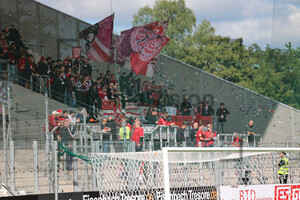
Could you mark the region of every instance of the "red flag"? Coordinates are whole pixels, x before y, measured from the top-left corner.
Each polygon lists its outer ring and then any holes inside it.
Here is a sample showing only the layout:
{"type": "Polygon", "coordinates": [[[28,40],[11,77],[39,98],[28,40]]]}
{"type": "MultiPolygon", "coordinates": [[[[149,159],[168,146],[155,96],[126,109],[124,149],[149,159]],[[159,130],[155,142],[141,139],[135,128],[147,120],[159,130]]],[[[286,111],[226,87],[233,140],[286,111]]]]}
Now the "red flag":
{"type": "Polygon", "coordinates": [[[80,58],[81,54],[81,47],[80,46],[78,47],[73,47],[73,59],[80,58]]]}
{"type": "Polygon", "coordinates": [[[161,49],[166,45],[169,40],[170,39],[165,36],[168,25],[168,20],[164,21],[160,21],[149,24],[139,27],[134,27],[128,30],[122,32],[120,36],[115,39],[114,43],[116,50],[116,62],[121,65],[129,69],[137,74],[141,74],[147,76],[152,77],[157,63],[158,55],[161,49]]]}
{"type": "Polygon", "coordinates": [[[90,60],[92,60],[100,62],[108,62],[110,57],[110,52],[112,40],[113,29],[113,25],[114,13],[106,18],[94,25],[84,30],[79,33],[79,38],[86,40],[86,54],[90,60]]]}

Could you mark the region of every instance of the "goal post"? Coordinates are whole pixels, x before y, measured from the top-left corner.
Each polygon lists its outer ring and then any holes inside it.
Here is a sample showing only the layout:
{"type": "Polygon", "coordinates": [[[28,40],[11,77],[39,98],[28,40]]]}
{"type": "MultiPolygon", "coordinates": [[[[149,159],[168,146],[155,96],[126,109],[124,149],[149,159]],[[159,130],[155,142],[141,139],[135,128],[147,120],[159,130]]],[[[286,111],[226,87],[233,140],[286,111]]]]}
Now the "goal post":
{"type": "Polygon", "coordinates": [[[97,182],[101,199],[134,199],[138,200],[147,199],[151,200],[166,199],[170,200],[185,199],[220,199],[225,187],[236,188],[240,186],[258,186],[279,184],[278,169],[278,164],[281,159],[280,152],[286,152],[286,156],[288,160],[288,184],[300,184],[300,148],[181,148],[165,148],[161,151],[126,153],[93,153],[89,154],[97,178],[97,182]]]}

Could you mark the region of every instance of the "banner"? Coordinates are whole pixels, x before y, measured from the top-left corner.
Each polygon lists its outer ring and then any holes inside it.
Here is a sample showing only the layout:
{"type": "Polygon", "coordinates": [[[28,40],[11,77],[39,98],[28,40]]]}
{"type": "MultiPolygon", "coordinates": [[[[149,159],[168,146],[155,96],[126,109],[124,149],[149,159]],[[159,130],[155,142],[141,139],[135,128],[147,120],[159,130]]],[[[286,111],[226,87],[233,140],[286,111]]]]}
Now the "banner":
{"type": "Polygon", "coordinates": [[[80,46],[78,47],[74,47],[72,48],[73,54],[73,59],[77,59],[80,58],[81,54],[81,47],[80,46]]]}
{"type": "Polygon", "coordinates": [[[176,115],[178,116],[171,116],[171,121],[175,123],[175,125],[179,126],[180,127],[181,127],[183,123],[188,123],[188,124],[192,123],[193,119],[193,116],[182,116],[176,115]]]}
{"type": "Polygon", "coordinates": [[[177,113],[177,108],[176,107],[166,106],[165,108],[168,113],[169,116],[175,116],[177,113]]]}
{"type": "Polygon", "coordinates": [[[86,54],[90,60],[92,60],[100,62],[107,62],[110,60],[110,56],[113,30],[113,25],[114,13],[106,18],[94,25],[84,30],[79,33],[79,38],[84,39],[86,42],[86,54]]]}
{"type": "MultiPolygon", "coordinates": [[[[142,190],[115,191],[107,192],[108,193],[103,192],[99,193],[99,191],[95,192],[83,192],[61,193],[58,194],[58,199],[61,200],[165,200],[165,195],[163,189],[154,189],[150,191],[142,190]]],[[[201,186],[199,187],[173,188],[170,189],[171,196],[170,200],[217,200],[217,192],[216,187],[212,186],[201,186]]],[[[27,199],[34,200],[55,200],[55,197],[53,193],[51,194],[28,195],[22,196],[4,197],[0,199],[15,200],[29,200],[27,199]]]]}
{"type": "Polygon", "coordinates": [[[166,45],[169,40],[170,39],[165,36],[168,25],[168,20],[164,21],[159,21],[148,24],[138,27],[134,27],[128,30],[122,32],[121,35],[114,40],[114,44],[116,56],[111,56],[111,62],[116,62],[120,65],[138,74],[145,75],[143,76],[153,77],[153,75],[156,70],[156,66],[158,62],[158,55],[161,49],[166,45]],[[116,57],[116,60],[113,58],[116,57]]]}
{"type": "Polygon", "coordinates": [[[277,184],[279,185],[257,185],[239,186],[235,187],[227,186],[221,186],[220,189],[221,200],[300,200],[300,185],[298,184],[291,184],[283,185],[277,184]]]}
{"type": "Polygon", "coordinates": [[[150,107],[146,107],[140,106],[139,109],[140,117],[142,121],[146,121],[146,119],[145,119],[147,115],[149,108],[150,107]]]}
{"type": "Polygon", "coordinates": [[[102,101],[102,110],[114,110],[114,102],[104,101],[102,101]]]}

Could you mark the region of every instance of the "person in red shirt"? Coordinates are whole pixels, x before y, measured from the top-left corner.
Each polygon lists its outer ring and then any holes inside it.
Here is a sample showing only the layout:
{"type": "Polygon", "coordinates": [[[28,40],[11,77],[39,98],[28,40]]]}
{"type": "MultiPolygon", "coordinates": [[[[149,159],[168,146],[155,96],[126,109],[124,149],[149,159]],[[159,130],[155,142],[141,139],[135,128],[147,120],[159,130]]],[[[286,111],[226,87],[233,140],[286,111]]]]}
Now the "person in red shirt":
{"type": "Polygon", "coordinates": [[[199,146],[199,142],[201,142],[201,146],[203,147],[204,145],[205,139],[203,128],[204,127],[203,124],[200,123],[198,129],[196,136],[196,146],[199,146]]]}
{"type": "Polygon", "coordinates": [[[135,146],[136,152],[139,152],[143,150],[143,145],[144,131],[142,127],[141,126],[140,127],[141,123],[140,121],[135,121],[135,124],[134,124],[136,128],[135,129],[132,135],[132,141],[136,142],[135,143],[135,146]]]}
{"type": "Polygon", "coordinates": [[[110,101],[108,99],[107,90],[106,92],[106,87],[103,86],[101,90],[98,90],[98,94],[100,99],[101,99],[102,103],[104,101],[110,101]]]}
{"type": "Polygon", "coordinates": [[[201,113],[199,113],[197,108],[194,109],[193,124],[195,122],[199,123],[201,119],[202,116],[201,113]]]}
{"type": "Polygon", "coordinates": [[[18,71],[19,82],[20,86],[26,87],[25,86],[24,74],[25,72],[25,65],[26,61],[25,54],[22,54],[20,59],[19,60],[18,67],[17,65],[18,71]]]}
{"type": "Polygon", "coordinates": [[[204,134],[206,142],[205,146],[208,147],[213,147],[214,141],[215,136],[216,138],[216,132],[213,132],[212,129],[212,124],[208,124],[207,127],[208,130],[207,131],[206,130],[204,134]]]}
{"type": "Polygon", "coordinates": [[[160,103],[161,98],[160,97],[159,89],[157,88],[156,88],[153,93],[152,95],[155,107],[156,106],[157,107],[160,103]]]}
{"type": "Polygon", "coordinates": [[[238,133],[235,132],[233,135],[233,141],[231,145],[229,146],[234,147],[240,147],[242,143],[241,139],[239,138],[238,133]]]}
{"type": "Polygon", "coordinates": [[[159,125],[168,125],[166,126],[174,125],[174,123],[171,123],[167,121],[168,113],[167,111],[164,111],[161,118],[159,119],[158,124],[159,125]]]}

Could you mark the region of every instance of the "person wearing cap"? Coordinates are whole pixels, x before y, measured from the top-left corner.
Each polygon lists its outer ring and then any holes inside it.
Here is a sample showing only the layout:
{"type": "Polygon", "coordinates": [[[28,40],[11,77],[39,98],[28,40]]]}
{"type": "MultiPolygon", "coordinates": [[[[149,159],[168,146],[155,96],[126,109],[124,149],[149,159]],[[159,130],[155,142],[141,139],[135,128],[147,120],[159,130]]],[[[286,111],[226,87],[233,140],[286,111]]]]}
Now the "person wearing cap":
{"type": "Polygon", "coordinates": [[[229,114],[230,114],[228,110],[224,107],[224,103],[220,103],[220,108],[217,109],[216,113],[217,119],[218,117],[217,129],[218,133],[224,133],[224,125],[227,121],[228,117],[229,119],[229,114]]]}
{"type": "Polygon", "coordinates": [[[280,152],[280,155],[281,159],[279,163],[278,164],[278,172],[280,184],[287,184],[288,176],[288,169],[289,171],[288,166],[289,168],[288,163],[288,159],[286,157],[286,153],[284,152],[280,152]]]}
{"type": "Polygon", "coordinates": [[[193,107],[192,103],[188,100],[188,96],[185,96],[184,101],[181,103],[180,108],[180,112],[182,116],[190,116],[191,111],[193,107]]]}
{"type": "Polygon", "coordinates": [[[40,75],[47,75],[48,69],[48,67],[46,59],[44,56],[42,56],[38,64],[37,73],[40,75]]]}

